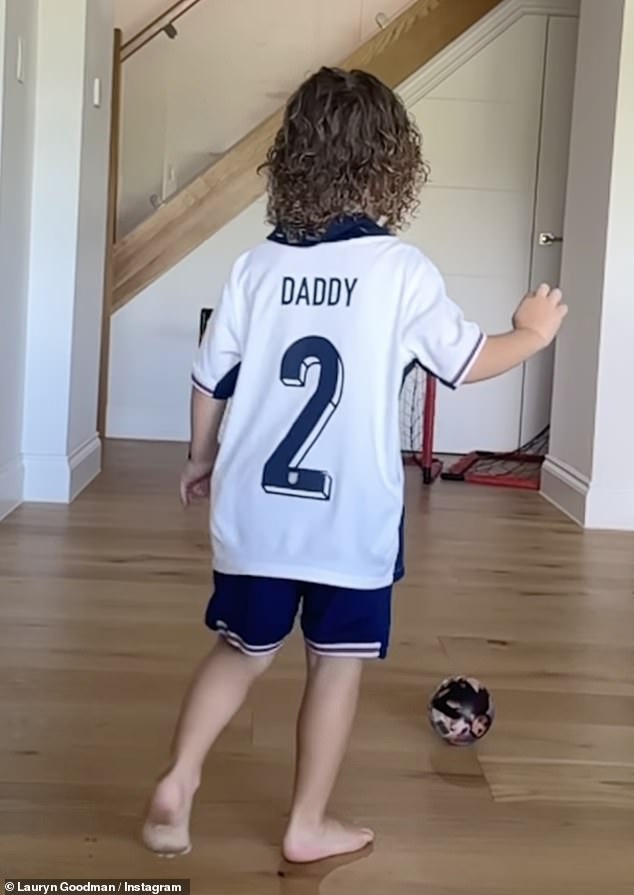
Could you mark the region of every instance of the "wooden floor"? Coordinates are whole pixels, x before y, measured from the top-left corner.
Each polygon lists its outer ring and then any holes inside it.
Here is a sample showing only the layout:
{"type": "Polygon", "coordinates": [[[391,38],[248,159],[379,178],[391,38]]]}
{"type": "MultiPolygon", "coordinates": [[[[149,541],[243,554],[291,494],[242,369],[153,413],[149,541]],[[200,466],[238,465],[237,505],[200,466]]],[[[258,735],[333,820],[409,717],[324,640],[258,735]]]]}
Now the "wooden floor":
{"type": "Polygon", "coordinates": [[[184,450],[173,446],[110,444],[106,472],[72,508],[25,507],[0,526],[0,876],[190,878],[194,895],[299,895],[345,893],[372,895],[624,895],[634,890],[634,535],[583,534],[535,495],[442,483],[424,491],[412,469],[408,473],[408,577],[397,593],[391,660],[370,668],[350,757],[336,796],[336,809],[375,827],[378,837],[372,856],[331,872],[278,878],[278,850],[290,784],[293,716],[302,685],[301,644],[293,641],[226,734],[213,755],[195,813],[194,852],[183,860],[160,862],[137,845],[139,817],[154,775],[161,768],[179,700],[192,667],[210,640],[200,621],[208,595],[209,562],[204,508],[185,515],[176,502],[175,484],[184,450]],[[434,684],[451,672],[480,676],[494,692],[499,714],[493,731],[477,750],[450,750],[437,741],[426,725],[425,703],[434,684]]]}

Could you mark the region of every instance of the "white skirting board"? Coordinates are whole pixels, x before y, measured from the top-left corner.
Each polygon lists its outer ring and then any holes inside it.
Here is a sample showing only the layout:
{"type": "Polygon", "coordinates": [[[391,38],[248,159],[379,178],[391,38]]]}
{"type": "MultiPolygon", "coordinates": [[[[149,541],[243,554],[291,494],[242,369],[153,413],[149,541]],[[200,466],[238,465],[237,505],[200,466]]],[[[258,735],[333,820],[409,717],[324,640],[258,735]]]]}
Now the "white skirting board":
{"type": "Polygon", "coordinates": [[[603,486],[591,481],[574,469],[561,461],[549,457],[544,464],[542,471],[542,496],[581,526],[589,530],[620,531],[634,531],[634,490],[627,488],[623,489],[603,486]]]}
{"type": "Polygon", "coordinates": [[[94,437],[74,451],[70,456],[60,455],[24,455],[24,500],[31,502],[58,503],[70,503],[101,472],[101,441],[96,434],[94,437]]]}
{"type": "Polygon", "coordinates": [[[23,486],[23,466],[20,458],[0,468],[0,521],[11,513],[22,502],[23,486]]]}
{"type": "Polygon", "coordinates": [[[589,481],[576,470],[566,464],[549,456],[542,467],[541,490],[542,495],[550,502],[580,525],[585,525],[586,509],[586,501],[589,489],[589,481]]]}

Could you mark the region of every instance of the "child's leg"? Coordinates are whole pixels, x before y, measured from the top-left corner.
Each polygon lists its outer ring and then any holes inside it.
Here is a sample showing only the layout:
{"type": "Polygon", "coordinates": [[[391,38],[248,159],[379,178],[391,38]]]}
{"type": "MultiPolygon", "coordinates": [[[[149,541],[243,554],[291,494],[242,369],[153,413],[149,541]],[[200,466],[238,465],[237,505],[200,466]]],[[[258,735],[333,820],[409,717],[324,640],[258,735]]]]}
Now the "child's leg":
{"type": "Polygon", "coordinates": [[[327,807],[346,749],[356,710],[364,660],[385,656],[389,637],[391,587],[373,591],[362,591],[314,585],[306,587],[302,623],[308,646],[308,674],[304,698],[298,720],[296,781],[290,820],[284,843],[284,855],[290,862],[311,862],[364,849],[373,839],[372,831],[339,823],[327,817],[327,807]]]}
{"type": "Polygon", "coordinates": [[[147,847],[158,853],[166,855],[186,854],[190,849],[189,820],[193,798],[199,785],[203,764],[209,750],[219,735],[241,706],[252,684],[271,664],[274,654],[257,657],[243,654],[220,638],[212,653],[204,660],[193,681],[182,708],[173,744],[170,769],[159,783],[150,804],[143,830],[143,840],[147,847]]]}
{"type": "Polygon", "coordinates": [[[193,681],[183,705],[172,748],[170,768],[158,785],[151,802],[143,830],[143,840],[152,851],[167,855],[183,854],[190,850],[189,820],[193,798],[199,785],[204,761],[213,743],[241,706],[252,684],[269,666],[293,626],[300,598],[298,587],[294,582],[245,576],[214,574],[215,591],[207,609],[206,620],[208,627],[221,633],[222,637],[210,655],[204,660],[193,681]]]}
{"type": "Polygon", "coordinates": [[[295,787],[289,824],[284,843],[284,857],[291,862],[310,862],[362,849],[374,839],[371,831],[343,824],[327,817],[326,810],[345,752],[355,715],[361,679],[363,659],[314,655],[309,651],[307,683],[297,725],[297,758],[295,787]]]}

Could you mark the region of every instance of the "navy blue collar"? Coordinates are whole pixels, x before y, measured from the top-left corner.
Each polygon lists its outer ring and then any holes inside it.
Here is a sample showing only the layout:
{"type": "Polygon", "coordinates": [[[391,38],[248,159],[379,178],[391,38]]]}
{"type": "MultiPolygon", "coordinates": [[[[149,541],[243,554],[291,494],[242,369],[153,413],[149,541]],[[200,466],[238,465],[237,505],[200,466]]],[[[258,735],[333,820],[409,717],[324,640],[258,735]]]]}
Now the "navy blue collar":
{"type": "Polygon", "coordinates": [[[353,217],[343,217],[332,222],[325,233],[321,236],[307,237],[297,241],[290,241],[281,228],[277,227],[269,236],[268,240],[281,244],[296,247],[312,247],[318,244],[345,241],[368,236],[387,236],[391,235],[388,230],[380,226],[373,220],[364,216],[357,216],[353,217]]]}

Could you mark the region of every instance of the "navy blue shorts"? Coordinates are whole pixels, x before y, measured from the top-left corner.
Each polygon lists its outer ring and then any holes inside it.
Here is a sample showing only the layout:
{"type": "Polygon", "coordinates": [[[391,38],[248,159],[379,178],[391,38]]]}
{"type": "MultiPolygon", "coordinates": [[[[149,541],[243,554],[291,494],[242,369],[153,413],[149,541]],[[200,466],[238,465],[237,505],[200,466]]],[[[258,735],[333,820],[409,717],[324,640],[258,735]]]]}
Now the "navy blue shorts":
{"type": "Polygon", "coordinates": [[[372,658],[385,658],[388,649],[391,615],[391,586],[375,590],[360,590],[281,579],[224,574],[214,572],[215,591],[207,608],[206,625],[217,632],[229,643],[248,656],[267,656],[276,652],[291,632],[301,607],[301,625],[306,642],[311,651],[322,656],[372,658]]]}

